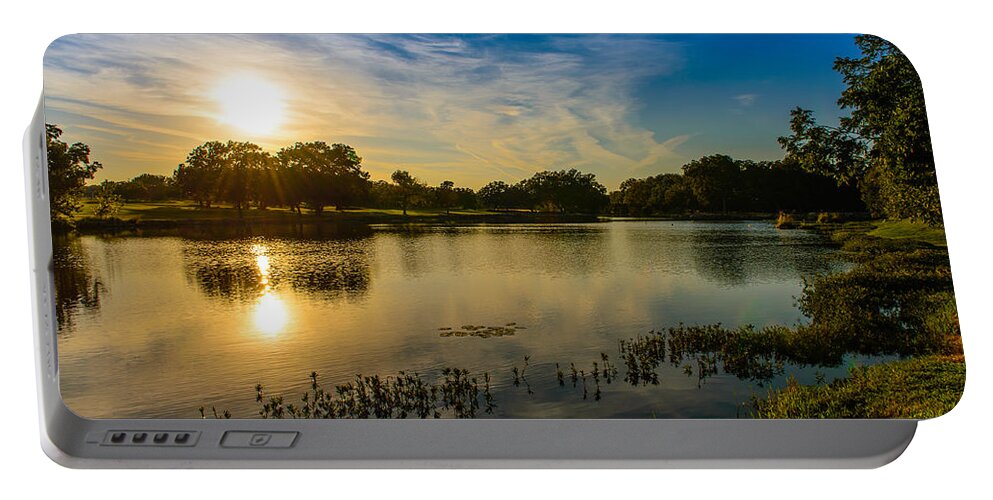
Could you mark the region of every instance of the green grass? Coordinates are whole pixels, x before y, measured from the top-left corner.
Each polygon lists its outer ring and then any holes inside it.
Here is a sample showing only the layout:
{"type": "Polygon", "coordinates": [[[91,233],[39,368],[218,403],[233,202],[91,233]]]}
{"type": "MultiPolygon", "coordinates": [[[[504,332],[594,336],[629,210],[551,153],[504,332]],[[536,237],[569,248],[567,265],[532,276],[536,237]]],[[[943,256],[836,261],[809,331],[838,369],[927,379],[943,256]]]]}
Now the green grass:
{"type": "MultiPolygon", "coordinates": [[[[122,205],[114,217],[126,221],[218,221],[239,219],[238,211],[230,206],[221,205],[208,208],[198,207],[193,201],[163,201],[161,202],[129,202],[122,205]]],[[[285,208],[277,207],[262,210],[254,208],[243,210],[240,219],[257,222],[271,222],[308,221],[318,220],[313,210],[303,209],[302,216],[285,208]]],[[[324,211],[321,218],[330,219],[360,219],[365,221],[386,220],[396,220],[404,217],[401,209],[356,208],[339,211],[329,208],[324,211]]],[[[484,210],[474,210],[452,209],[449,214],[443,209],[409,209],[407,214],[409,218],[475,217],[508,217],[516,215],[530,215],[526,213],[520,214],[513,212],[495,212],[484,210]]],[[[76,216],[77,220],[94,220],[97,203],[93,201],[85,201],[82,209],[76,216]]]]}
{"type": "Polygon", "coordinates": [[[949,412],[960,399],[965,383],[965,364],[962,356],[926,356],[868,367],[854,367],[849,378],[821,386],[801,386],[792,379],[787,387],[770,393],[766,398],[753,399],[754,416],[762,418],[933,418],[949,412]]]}
{"type": "Polygon", "coordinates": [[[876,228],[869,232],[868,235],[882,238],[898,240],[911,240],[920,241],[941,247],[947,246],[944,229],[941,227],[935,227],[922,223],[905,220],[897,221],[883,221],[876,224],[876,228]]]}

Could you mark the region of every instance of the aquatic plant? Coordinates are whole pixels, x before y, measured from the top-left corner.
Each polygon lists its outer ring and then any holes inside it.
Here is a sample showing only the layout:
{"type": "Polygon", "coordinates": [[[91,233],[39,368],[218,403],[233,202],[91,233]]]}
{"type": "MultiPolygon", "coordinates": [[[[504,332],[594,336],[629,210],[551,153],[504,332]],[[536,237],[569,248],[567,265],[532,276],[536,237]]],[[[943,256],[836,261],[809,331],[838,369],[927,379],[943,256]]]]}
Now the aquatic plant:
{"type": "MultiPolygon", "coordinates": [[[[227,409],[220,413],[219,414],[215,406],[211,406],[212,415],[216,419],[230,419],[232,415],[227,409]]],[[[200,406],[198,409],[201,419],[207,418],[204,406],[200,406]]]]}
{"type": "Polygon", "coordinates": [[[532,396],[533,391],[525,375],[529,364],[530,356],[526,354],[523,358],[523,367],[519,370],[516,366],[512,368],[513,380],[513,386],[518,387],[522,382],[525,386],[528,394],[532,396]]]}
{"type": "Polygon", "coordinates": [[[474,325],[470,324],[462,325],[458,330],[451,327],[442,327],[438,328],[441,337],[473,337],[486,338],[511,336],[515,335],[518,330],[526,329],[526,327],[520,326],[513,322],[502,326],[496,326],[474,325]]]}
{"type": "Polygon", "coordinates": [[[312,371],[310,390],[304,393],[299,404],[286,404],[282,395],[267,396],[261,383],[256,386],[256,400],[260,407],[258,415],[262,418],[431,418],[453,417],[458,418],[474,418],[483,403],[485,413],[492,414],[496,405],[491,391],[489,374],[484,372],[482,390],[477,376],[472,376],[468,370],[456,368],[444,368],[441,373],[441,379],[433,384],[416,373],[399,372],[396,376],[381,377],[377,375],[369,376],[356,375],[352,381],[335,386],[333,390],[325,389],[318,381],[318,374],[312,371]]]}

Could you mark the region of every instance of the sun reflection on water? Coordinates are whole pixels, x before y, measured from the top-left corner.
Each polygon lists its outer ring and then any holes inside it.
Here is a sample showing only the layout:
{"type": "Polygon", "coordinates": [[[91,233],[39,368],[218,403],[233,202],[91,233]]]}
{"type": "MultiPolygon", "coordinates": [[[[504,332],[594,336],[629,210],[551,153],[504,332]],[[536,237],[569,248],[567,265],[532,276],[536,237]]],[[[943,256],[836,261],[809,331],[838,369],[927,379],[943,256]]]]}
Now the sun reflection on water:
{"type": "Polygon", "coordinates": [[[253,323],[260,332],[269,337],[274,337],[283,332],[288,321],[288,311],[284,302],[273,290],[269,280],[270,270],[270,259],[268,254],[269,250],[265,245],[255,244],[250,248],[254,255],[260,276],[260,294],[253,313],[253,323]]]}

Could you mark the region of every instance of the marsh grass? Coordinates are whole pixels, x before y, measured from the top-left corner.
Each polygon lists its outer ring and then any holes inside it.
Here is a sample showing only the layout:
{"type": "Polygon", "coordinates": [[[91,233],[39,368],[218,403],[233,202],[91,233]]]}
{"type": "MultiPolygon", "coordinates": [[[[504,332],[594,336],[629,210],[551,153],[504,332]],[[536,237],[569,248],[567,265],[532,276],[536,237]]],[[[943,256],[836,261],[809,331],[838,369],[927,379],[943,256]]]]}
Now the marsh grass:
{"type": "Polygon", "coordinates": [[[488,414],[492,414],[496,405],[491,392],[489,373],[482,373],[482,383],[466,369],[446,368],[442,372],[440,381],[430,382],[417,373],[400,372],[395,376],[381,377],[377,375],[369,376],[356,375],[352,381],[327,390],[318,382],[318,374],[314,372],[310,374],[311,386],[298,403],[286,403],[281,395],[267,396],[261,383],[256,386],[256,402],[260,405],[259,416],[266,419],[297,418],[325,419],[346,418],[440,418],[444,417],[463,418],[475,418],[480,410],[488,414]]]}

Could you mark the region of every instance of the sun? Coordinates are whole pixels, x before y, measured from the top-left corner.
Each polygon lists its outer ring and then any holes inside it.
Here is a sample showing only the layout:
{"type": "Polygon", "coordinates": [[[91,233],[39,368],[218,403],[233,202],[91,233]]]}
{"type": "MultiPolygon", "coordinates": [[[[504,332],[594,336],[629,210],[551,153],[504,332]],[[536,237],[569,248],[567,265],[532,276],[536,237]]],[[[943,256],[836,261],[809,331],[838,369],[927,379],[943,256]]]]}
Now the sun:
{"type": "Polygon", "coordinates": [[[219,105],[218,121],[231,125],[245,132],[258,136],[269,136],[279,128],[285,117],[285,93],[281,87],[259,76],[248,73],[232,75],[219,82],[213,89],[211,96],[219,105]]]}

